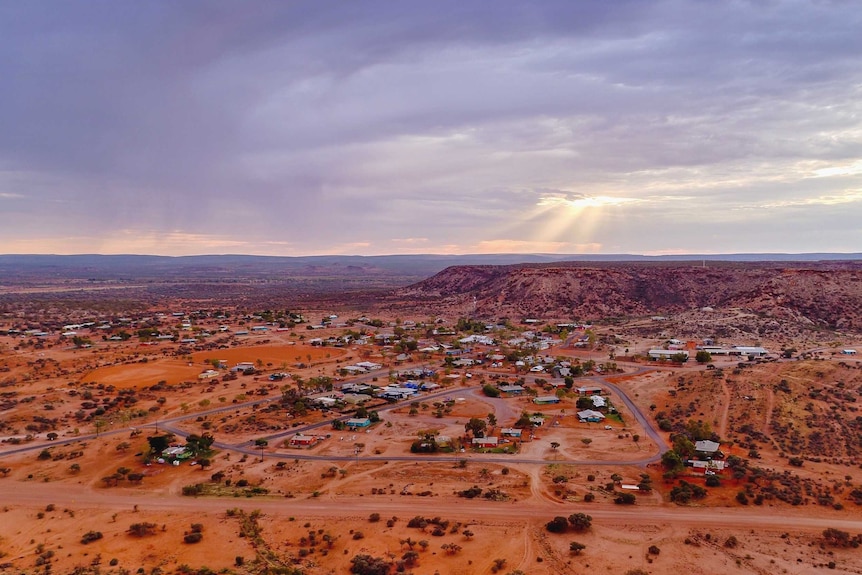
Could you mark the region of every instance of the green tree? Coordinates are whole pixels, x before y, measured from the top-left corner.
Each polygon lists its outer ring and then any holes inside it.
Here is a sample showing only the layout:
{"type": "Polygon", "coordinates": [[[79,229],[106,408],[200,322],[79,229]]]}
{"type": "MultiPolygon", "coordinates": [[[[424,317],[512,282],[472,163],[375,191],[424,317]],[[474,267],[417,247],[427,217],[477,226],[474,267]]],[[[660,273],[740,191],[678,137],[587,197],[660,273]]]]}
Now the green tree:
{"type": "Polygon", "coordinates": [[[147,438],[150,449],[150,454],[155,455],[161,454],[166,449],[170,446],[170,444],[174,439],[174,434],[165,434],[161,435],[151,436],[147,438]]]}
{"type": "Polygon", "coordinates": [[[500,396],[500,390],[496,387],[490,384],[485,384],[482,388],[483,393],[487,396],[495,398],[500,396]]]}
{"type": "Polygon", "coordinates": [[[556,533],[564,533],[568,528],[568,521],[565,517],[561,516],[557,516],[546,524],[546,528],[549,532],[556,533]]]}
{"type": "Polygon", "coordinates": [[[681,459],[687,459],[692,457],[695,452],[695,447],[691,440],[684,435],[681,434],[674,437],[673,444],[673,450],[678,454],[681,459]]]}
{"type": "Polygon", "coordinates": [[[696,362],[700,364],[705,364],[711,362],[712,358],[711,354],[705,350],[701,350],[696,353],[695,358],[696,362]]]}
{"type": "Polygon", "coordinates": [[[575,555],[579,555],[587,546],[576,541],[571,541],[569,548],[570,552],[575,555]]]}
{"type": "Polygon", "coordinates": [[[485,420],[478,418],[473,417],[465,425],[465,431],[470,432],[475,437],[484,437],[484,434],[487,427],[485,420]]]}
{"type": "Polygon", "coordinates": [[[591,527],[592,517],[589,515],[582,513],[576,513],[568,516],[568,522],[571,526],[573,530],[580,532],[586,531],[591,527]]]}

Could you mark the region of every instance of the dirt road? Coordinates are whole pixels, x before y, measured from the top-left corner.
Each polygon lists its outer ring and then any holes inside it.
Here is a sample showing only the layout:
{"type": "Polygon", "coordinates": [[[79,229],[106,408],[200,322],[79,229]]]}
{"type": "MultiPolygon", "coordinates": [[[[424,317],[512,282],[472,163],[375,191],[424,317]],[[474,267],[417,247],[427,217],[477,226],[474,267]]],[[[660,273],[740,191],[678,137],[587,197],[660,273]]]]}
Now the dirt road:
{"type": "Polygon", "coordinates": [[[780,530],[785,529],[819,531],[830,527],[862,533],[862,518],[843,515],[831,517],[806,515],[804,510],[799,512],[758,507],[734,508],[698,508],[676,507],[664,508],[629,506],[622,507],[611,504],[561,504],[533,498],[513,503],[496,503],[459,499],[456,504],[442,510],[440,501],[413,497],[400,497],[388,500],[351,497],[336,497],[329,499],[288,499],[266,498],[245,499],[227,498],[201,498],[154,494],[133,494],[112,490],[63,485],[61,490],[50,483],[0,481],[0,500],[34,508],[43,508],[49,504],[76,509],[132,509],[136,506],[141,510],[159,511],[164,510],[207,513],[235,507],[260,510],[275,515],[314,517],[351,517],[364,518],[373,512],[404,517],[420,514],[438,515],[443,511],[453,519],[474,520],[503,520],[515,517],[533,517],[543,520],[580,511],[589,513],[596,522],[654,525],[662,524],[704,528],[715,527],[780,530]]]}

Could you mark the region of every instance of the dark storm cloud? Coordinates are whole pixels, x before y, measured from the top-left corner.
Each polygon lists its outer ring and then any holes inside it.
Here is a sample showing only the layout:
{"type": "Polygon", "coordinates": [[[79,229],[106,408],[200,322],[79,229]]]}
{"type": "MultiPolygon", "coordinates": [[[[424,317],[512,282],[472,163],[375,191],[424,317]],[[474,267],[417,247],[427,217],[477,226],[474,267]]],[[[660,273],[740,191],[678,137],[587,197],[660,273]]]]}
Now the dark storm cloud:
{"type": "MultiPolygon", "coordinates": [[[[427,238],[430,247],[457,244],[465,249],[514,230],[523,235],[559,210],[535,210],[545,197],[572,200],[619,195],[618,216],[605,215],[591,238],[561,235],[554,241],[610,245],[609,238],[643,238],[654,213],[668,213],[668,197],[697,198],[697,206],[674,204],[679,217],[702,218],[703,206],[763,206],[774,214],[760,229],[779,229],[784,198],[831,206],[828,196],[860,189],[859,176],[851,164],[861,156],[862,18],[852,4],[833,2],[705,2],[693,0],[654,2],[143,2],[0,3],[0,225],[0,252],[23,249],[12,241],[40,223],[61,234],[98,225],[107,232],[184,232],[191,240],[210,233],[215,241],[187,251],[211,251],[218,241],[256,251],[255,242],[284,242],[300,252],[371,242],[368,251],[391,251],[390,238],[427,238]],[[811,179],[814,170],[851,165],[843,178],[811,179]],[[642,227],[621,233],[621,217],[642,227]]],[[[643,247],[633,241],[619,250],[673,249],[672,236],[643,247]]],[[[811,218],[798,225],[816,230],[829,214],[811,209],[811,218]]],[[[746,215],[733,215],[734,237],[744,242],[746,215]]],[[[857,228],[842,222],[847,245],[857,228]]],[[[859,199],[845,204],[845,212],[859,212],[859,199]]]]}

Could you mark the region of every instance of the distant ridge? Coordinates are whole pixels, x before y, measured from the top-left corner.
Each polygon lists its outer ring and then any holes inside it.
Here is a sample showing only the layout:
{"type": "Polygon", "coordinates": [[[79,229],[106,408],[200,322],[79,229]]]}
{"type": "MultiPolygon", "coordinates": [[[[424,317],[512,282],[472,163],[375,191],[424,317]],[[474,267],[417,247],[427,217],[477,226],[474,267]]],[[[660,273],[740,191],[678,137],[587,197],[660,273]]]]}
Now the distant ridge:
{"type": "MultiPolygon", "coordinates": [[[[704,266],[677,262],[665,263],[656,261],[615,263],[562,262],[546,264],[525,264],[506,266],[453,266],[421,282],[396,290],[391,297],[393,301],[410,302],[416,309],[469,311],[483,318],[516,317],[547,317],[561,319],[596,317],[646,316],[658,313],[679,313],[706,308],[745,309],[763,318],[787,320],[803,325],[855,331],[862,330],[862,261],[817,260],[809,262],[717,262],[704,266]]],[[[763,329],[779,329],[780,323],[770,324],[763,329]]]]}
{"type": "Polygon", "coordinates": [[[558,264],[578,264],[611,265],[625,262],[641,265],[686,262],[760,263],[773,266],[794,262],[803,263],[824,262],[862,262],[862,253],[807,253],[803,254],[769,253],[648,255],[626,254],[511,254],[472,254],[454,255],[432,254],[356,256],[346,255],[298,256],[267,256],[234,254],[181,256],[80,254],[76,255],[0,255],[0,282],[39,278],[54,278],[100,280],[120,279],[129,280],[174,277],[181,277],[190,281],[239,277],[265,279],[285,279],[302,276],[358,279],[374,278],[392,287],[404,286],[425,279],[453,266],[496,266],[558,264]]]}

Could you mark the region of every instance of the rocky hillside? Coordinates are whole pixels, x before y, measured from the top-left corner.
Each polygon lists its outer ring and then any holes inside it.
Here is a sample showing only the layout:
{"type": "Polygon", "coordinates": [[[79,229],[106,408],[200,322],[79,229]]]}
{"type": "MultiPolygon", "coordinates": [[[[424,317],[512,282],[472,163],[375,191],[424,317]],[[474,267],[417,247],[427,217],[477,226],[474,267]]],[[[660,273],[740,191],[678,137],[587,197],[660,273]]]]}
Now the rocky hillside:
{"type": "Polygon", "coordinates": [[[462,266],[450,267],[428,279],[395,292],[395,299],[409,302],[432,313],[470,313],[474,309],[482,317],[596,318],[674,313],[707,307],[747,309],[762,316],[803,322],[818,326],[862,332],[862,262],[779,264],[712,263],[705,267],[690,264],[596,264],[574,263],[504,266],[462,266]]]}

